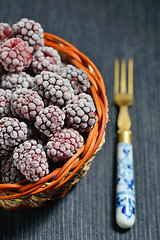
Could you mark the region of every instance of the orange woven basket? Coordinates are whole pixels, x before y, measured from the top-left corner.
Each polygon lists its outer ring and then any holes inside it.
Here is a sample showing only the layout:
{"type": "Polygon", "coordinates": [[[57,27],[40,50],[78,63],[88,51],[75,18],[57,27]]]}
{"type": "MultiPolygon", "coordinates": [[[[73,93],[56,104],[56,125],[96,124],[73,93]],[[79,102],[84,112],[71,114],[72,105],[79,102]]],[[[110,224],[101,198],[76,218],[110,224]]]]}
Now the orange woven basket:
{"type": "Polygon", "coordinates": [[[66,41],[54,35],[48,33],[44,33],[44,39],[45,45],[57,49],[63,58],[67,59],[67,62],[72,64],[81,69],[85,70],[88,74],[91,85],[90,89],[96,105],[97,123],[94,127],[89,133],[87,138],[84,144],[76,154],[75,154],[61,167],[56,168],[55,170],[35,183],[32,183],[27,180],[12,184],[0,184],[0,206],[6,209],[17,209],[27,207],[33,207],[31,208],[39,207],[51,200],[54,201],[58,199],[63,197],[75,184],[79,182],[82,177],[86,174],[90,166],[92,161],[96,154],[98,150],[100,150],[102,146],[105,141],[105,129],[108,119],[108,105],[103,78],[98,70],[91,60],[72,45],[66,41]]]}

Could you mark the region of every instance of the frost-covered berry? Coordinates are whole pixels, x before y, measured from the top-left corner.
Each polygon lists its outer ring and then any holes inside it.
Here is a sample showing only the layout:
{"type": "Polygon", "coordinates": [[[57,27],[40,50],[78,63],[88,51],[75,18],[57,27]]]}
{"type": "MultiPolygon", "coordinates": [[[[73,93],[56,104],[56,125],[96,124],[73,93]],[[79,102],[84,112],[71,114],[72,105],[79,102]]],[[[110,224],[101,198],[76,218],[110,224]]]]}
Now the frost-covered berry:
{"type": "Polygon", "coordinates": [[[51,105],[50,106],[43,109],[36,118],[35,126],[40,132],[44,133],[47,137],[51,137],[55,132],[60,130],[63,127],[64,123],[65,115],[62,110],[59,107],[51,105]]]}
{"type": "Polygon", "coordinates": [[[11,116],[11,104],[12,92],[9,90],[0,89],[0,118],[8,116],[11,116]]]}
{"type": "Polygon", "coordinates": [[[0,121],[0,144],[3,148],[3,146],[10,147],[18,145],[21,142],[26,140],[27,138],[27,126],[24,122],[20,122],[18,119],[9,117],[3,117],[0,121]]]}
{"type": "Polygon", "coordinates": [[[93,98],[92,99],[91,95],[84,93],[80,93],[79,95],[75,95],[74,99],[74,103],[77,103],[82,100],[86,100],[91,106],[93,112],[97,111],[96,110],[93,98]]]}
{"type": "Polygon", "coordinates": [[[0,23],[0,45],[4,43],[10,36],[11,34],[11,26],[10,28],[9,24],[5,23],[0,23]]]}
{"type": "Polygon", "coordinates": [[[88,103],[84,98],[76,103],[71,104],[67,106],[62,109],[64,111],[66,118],[65,117],[65,122],[68,127],[72,127],[77,130],[81,132],[88,132],[93,128],[97,121],[97,118],[94,112],[90,103],[88,103]]]}
{"type": "Polygon", "coordinates": [[[46,148],[47,152],[47,156],[55,162],[60,161],[66,160],[67,159],[74,155],[73,154],[77,152],[83,144],[84,139],[83,138],[79,133],[79,132],[73,129],[66,129],[66,128],[59,131],[57,131],[47,144],[46,148]]]}
{"type": "Polygon", "coordinates": [[[12,183],[16,183],[24,179],[24,177],[14,164],[13,159],[13,157],[11,156],[9,157],[5,157],[1,162],[1,179],[3,184],[12,183]]]}
{"type": "Polygon", "coordinates": [[[32,49],[29,47],[28,43],[19,38],[13,38],[6,40],[4,44],[0,46],[0,61],[2,64],[5,70],[11,72],[16,72],[16,73],[20,72],[24,70],[30,65],[32,58],[32,49]]]}
{"type": "Polygon", "coordinates": [[[11,101],[11,109],[14,116],[20,116],[21,118],[25,118],[29,120],[35,120],[36,118],[36,117],[43,108],[44,106],[44,104],[41,97],[38,94],[38,93],[30,89],[22,88],[20,89],[18,89],[13,93],[11,101]]]}
{"type": "Polygon", "coordinates": [[[88,75],[84,70],[80,69],[77,68],[72,65],[68,65],[65,67],[60,69],[59,74],[59,75],[65,79],[68,79],[70,82],[75,94],[78,94],[82,92],[86,92],[89,87],[90,87],[90,83],[88,77],[88,75]]]}
{"type": "Polygon", "coordinates": [[[37,141],[33,140],[28,140],[21,144],[17,147],[15,148],[13,156],[14,162],[14,164],[26,178],[27,179],[33,182],[37,182],[38,181],[43,177],[49,173],[49,168],[45,151],[44,152],[43,147],[42,145],[37,143],[37,141]]]}
{"type": "Polygon", "coordinates": [[[70,104],[73,101],[74,97],[74,91],[69,81],[64,79],[56,74],[51,72],[44,71],[40,74],[36,76],[35,75],[34,87],[33,85],[33,90],[38,92],[38,94],[42,97],[44,101],[48,102],[48,105],[56,105],[60,107],[60,108],[66,105],[66,104],[70,104]]]}
{"type": "Polygon", "coordinates": [[[16,89],[21,88],[26,88],[31,89],[33,85],[34,78],[28,74],[24,72],[19,72],[21,73],[12,73],[4,74],[1,79],[1,87],[4,89],[10,89],[13,93],[16,89]]]}
{"type": "Polygon", "coordinates": [[[23,39],[23,40],[28,42],[29,46],[33,48],[32,49],[36,51],[38,48],[43,46],[44,44],[44,38],[43,29],[39,23],[34,21],[35,20],[30,20],[26,18],[22,18],[19,22],[16,23],[12,26],[13,30],[13,35],[14,37],[23,39]]]}
{"type": "Polygon", "coordinates": [[[51,47],[44,46],[44,47],[37,51],[33,56],[31,67],[34,73],[37,74],[41,73],[43,71],[58,72],[60,70],[61,60],[60,55],[59,55],[57,50],[56,50],[51,47]]]}

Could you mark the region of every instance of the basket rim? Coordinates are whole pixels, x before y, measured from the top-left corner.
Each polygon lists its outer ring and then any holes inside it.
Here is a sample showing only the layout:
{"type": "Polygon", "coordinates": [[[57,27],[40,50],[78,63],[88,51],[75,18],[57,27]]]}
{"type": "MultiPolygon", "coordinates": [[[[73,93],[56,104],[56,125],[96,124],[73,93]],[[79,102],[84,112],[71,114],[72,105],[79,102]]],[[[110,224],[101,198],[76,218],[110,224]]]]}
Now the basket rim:
{"type": "Polygon", "coordinates": [[[27,180],[26,179],[20,182],[11,184],[0,184],[0,200],[5,200],[28,196],[52,189],[58,188],[74,176],[88,159],[94,154],[100,143],[104,134],[106,125],[108,121],[108,103],[106,94],[105,85],[102,76],[97,68],[93,62],[85,55],[81,52],[74,46],[65,40],[57,36],[50,33],[44,33],[44,45],[55,48],[57,50],[61,53],[68,57],[69,63],[73,64],[78,68],[82,69],[88,73],[88,77],[90,81],[91,85],[90,89],[95,102],[97,113],[97,123],[94,127],[89,133],[86,141],[84,145],[80,148],[78,152],[73,155],[70,159],[66,161],[62,168],[58,168],[35,183],[32,183],[27,180]],[[48,186],[43,186],[48,182],[48,186]],[[69,172],[70,174],[66,176],[69,172]],[[81,154],[81,158],[79,157],[81,154]]]}

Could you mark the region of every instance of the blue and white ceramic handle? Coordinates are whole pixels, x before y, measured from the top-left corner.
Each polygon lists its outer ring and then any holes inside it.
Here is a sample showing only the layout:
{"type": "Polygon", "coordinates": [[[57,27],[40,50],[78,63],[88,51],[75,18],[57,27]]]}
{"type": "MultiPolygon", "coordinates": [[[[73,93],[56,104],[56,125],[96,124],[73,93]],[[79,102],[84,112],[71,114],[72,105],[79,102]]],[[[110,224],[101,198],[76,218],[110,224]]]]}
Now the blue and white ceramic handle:
{"type": "Polygon", "coordinates": [[[135,220],[135,195],[134,178],[133,157],[132,143],[128,142],[129,143],[120,142],[118,143],[117,144],[117,175],[116,196],[116,221],[119,226],[124,229],[129,228],[134,224],[135,220]]]}

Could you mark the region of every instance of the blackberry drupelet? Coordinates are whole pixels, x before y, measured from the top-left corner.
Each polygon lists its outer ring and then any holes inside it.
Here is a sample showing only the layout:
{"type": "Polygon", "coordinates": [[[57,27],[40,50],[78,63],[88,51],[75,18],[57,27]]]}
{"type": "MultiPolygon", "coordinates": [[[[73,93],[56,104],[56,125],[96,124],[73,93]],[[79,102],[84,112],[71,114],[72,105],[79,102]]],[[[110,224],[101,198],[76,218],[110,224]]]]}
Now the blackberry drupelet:
{"type": "Polygon", "coordinates": [[[23,141],[25,141],[27,138],[27,126],[24,122],[20,122],[18,119],[9,117],[3,117],[0,121],[0,146],[5,149],[7,147],[12,147],[17,145],[23,141]]]}
{"type": "Polygon", "coordinates": [[[11,101],[11,109],[14,116],[20,116],[21,118],[25,118],[29,120],[35,120],[40,111],[43,109],[44,105],[44,104],[41,97],[38,94],[38,93],[30,89],[22,88],[20,89],[18,89],[13,93],[11,101]]]}
{"type": "Polygon", "coordinates": [[[49,168],[45,151],[44,152],[43,147],[42,145],[37,143],[37,141],[33,140],[28,140],[21,144],[17,147],[15,148],[13,156],[14,162],[15,165],[26,178],[27,179],[32,182],[36,182],[49,173],[49,168]]]}
{"type": "Polygon", "coordinates": [[[12,115],[11,108],[11,104],[12,92],[9,90],[0,89],[0,118],[10,116],[12,115]]]}
{"type": "Polygon", "coordinates": [[[97,121],[97,118],[93,110],[94,110],[91,104],[89,103],[84,99],[83,99],[75,103],[71,104],[67,106],[62,109],[64,112],[66,117],[65,119],[65,123],[67,127],[72,127],[80,132],[89,132],[95,125],[97,121]]]}
{"type": "Polygon", "coordinates": [[[16,23],[12,26],[13,30],[13,35],[14,37],[23,39],[23,40],[28,42],[29,46],[35,51],[37,50],[44,45],[44,36],[43,29],[39,23],[34,21],[35,20],[30,20],[26,18],[22,18],[19,22],[16,23]]]}
{"type": "Polygon", "coordinates": [[[65,67],[60,69],[59,74],[62,78],[67,79],[70,81],[72,87],[73,87],[75,95],[76,94],[78,94],[82,92],[86,92],[89,87],[90,87],[90,83],[88,77],[88,75],[84,70],[80,69],[77,68],[72,65],[68,65],[65,67]]]}
{"type": "Polygon", "coordinates": [[[47,105],[56,105],[61,108],[67,104],[71,104],[69,103],[73,102],[74,96],[74,91],[69,81],[64,79],[56,74],[51,72],[44,71],[39,75],[35,76],[34,87],[33,85],[33,90],[38,92],[39,95],[43,98],[44,102],[47,102],[47,105]]]}
{"type": "Polygon", "coordinates": [[[58,72],[60,70],[61,60],[60,55],[59,55],[57,50],[56,50],[51,47],[44,46],[44,47],[37,51],[33,56],[31,67],[34,73],[34,74],[38,74],[42,72],[43,71],[58,72]]]}
{"type": "Polygon", "coordinates": [[[92,99],[91,95],[85,93],[81,93],[77,95],[75,95],[74,102],[75,103],[76,103],[82,100],[86,100],[91,106],[92,107],[92,111],[95,112],[96,110],[93,98],[92,99]]]}
{"type": "Polygon", "coordinates": [[[9,24],[5,23],[0,23],[0,45],[4,43],[10,36],[11,34],[11,26],[10,28],[9,24]]]}
{"type": "Polygon", "coordinates": [[[24,70],[30,65],[32,58],[32,49],[29,47],[28,43],[19,38],[13,38],[6,40],[4,44],[0,46],[0,61],[2,64],[5,70],[11,72],[16,72],[16,73],[20,72],[24,70]]]}
{"type": "Polygon", "coordinates": [[[33,85],[34,78],[28,74],[24,72],[19,72],[21,73],[12,73],[4,74],[1,79],[1,87],[4,89],[10,89],[13,93],[16,89],[23,88],[31,89],[33,85]]]}
{"type": "Polygon", "coordinates": [[[44,133],[47,137],[51,137],[55,132],[60,130],[63,127],[64,123],[65,115],[62,110],[59,107],[51,105],[50,106],[43,109],[36,118],[35,126],[40,132],[44,133]]]}
{"type": "Polygon", "coordinates": [[[73,129],[68,129],[66,128],[59,131],[57,131],[47,144],[46,148],[47,154],[47,156],[55,162],[59,161],[63,161],[69,158],[80,149],[80,148],[83,144],[84,139],[83,138],[79,133],[79,132],[73,129]]]}

